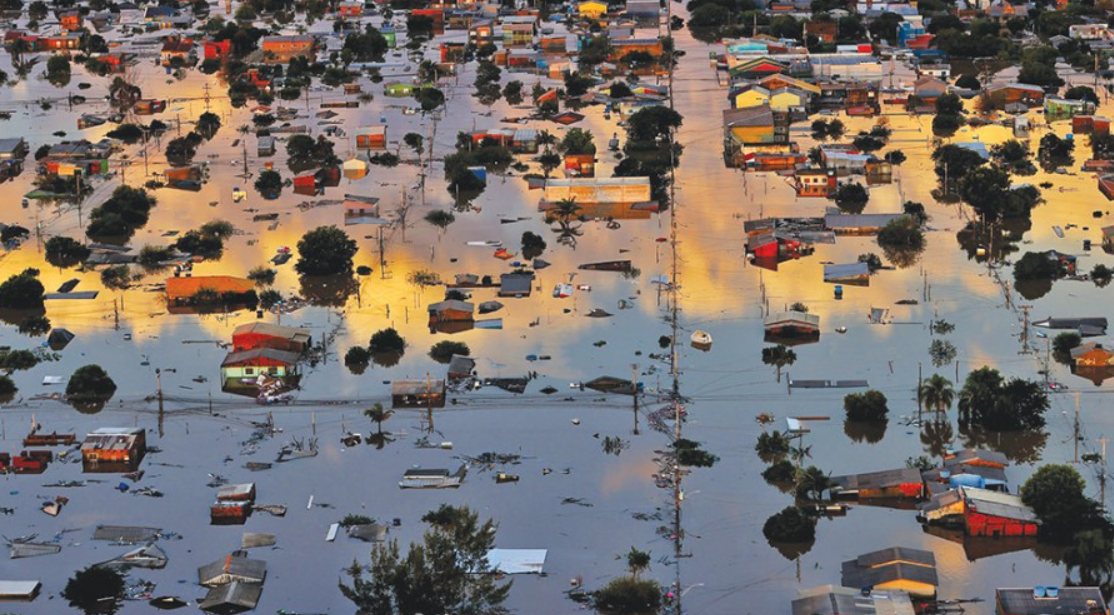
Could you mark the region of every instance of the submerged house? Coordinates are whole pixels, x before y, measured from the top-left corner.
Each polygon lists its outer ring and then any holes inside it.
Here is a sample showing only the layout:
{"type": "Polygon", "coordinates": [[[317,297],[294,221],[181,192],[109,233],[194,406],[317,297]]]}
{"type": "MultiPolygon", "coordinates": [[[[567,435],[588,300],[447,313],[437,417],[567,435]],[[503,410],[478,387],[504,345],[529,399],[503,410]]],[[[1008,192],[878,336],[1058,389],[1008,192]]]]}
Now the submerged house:
{"type": "Polygon", "coordinates": [[[39,595],[42,585],[40,581],[0,580],[0,601],[32,601],[39,595]]]}
{"type": "Polygon", "coordinates": [[[229,584],[234,582],[251,583],[262,583],[266,576],[266,561],[249,559],[245,551],[236,551],[227,556],[200,567],[198,571],[198,583],[203,586],[212,587],[229,584]]]}
{"type": "Polygon", "coordinates": [[[534,274],[530,273],[511,273],[509,274],[501,274],[500,279],[501,279],[500,286],[498,293],[498,297],[510,297],[521,298],[530,296],[534,279],[534,274]]]}
{"type": "Polygon", "coordinates": [[[81,447],[83,472],[130,472],[137,469],[147,451],[146,446],[145,430],[138,428],[99,428],[87,435],[81,447]]]}
{"type": "Polygon", "coordinates": [[[260,376],[276,378],[288,378],[299,374],[298,364],[301,358],[300,353],[272,348],[261,347],[247,350],[229,353],[221,363],[221,376],[226,386],[230,386],[234,383],[255,383],[260,376]]]}
{"type": "Polygon", "coordinates": [[[387,146],[387,126],[382,124],[378,124],[359,128],[356,132],[356,148],[359,150],[385,150],[387,146]]]}
{"type": "Polygon", "coordinates": [[[834,485],[831,489],[833,496],[866,499],[886,499],[897,498],[918,499],[924,496],[924,486],[920,471],[914,468],[901,468],[899,469],[831,477],[834,485]]]}
{"type": "Polygon", "coordinates": [[[964,487],[960,489],[964,502],[964,523],[967,534],[973,536],[1003,537],[1012,536],[1037,536],[1040,523],[1032,509],[1023,504],[1020,496],[982,489],[964,487]]]}
{"type": "Polygon", "coordinates": [[[232,615],[255,609],[261,596],[263,586],[262,583],[234,581],[233,582],[211,588],[205,597],[199,602],[199,607],[204,611],[221,615],[232,615]]]}
{"type": "Polygon", "coordinates": [[[820,336],[819,315],[790,310],[784,312],[773,314],[767,317],[764,323],[764,329],[767,336],[788,337],[798,336],[803,337],[820,336]]]}
{"type": "Polygon", "coordinates": [[[458,488],[462,483],[466,473],[466,466],[461,465],[455,473],[445,469],[431,469],[413,468],[406,470],[399,484],[400,488],[407,489],[431,489],[458,488]]]}
{"type": "Polygon", "coordinates": [[[1070,350],[1070,354],[1074,367],[1105,367],[1114,365],[1114,353],[1108,349],[1104,348],[1102,344],[1094,342],[1087,342],[1070,350]]]}
{"type": "Polygon", "coordinates": [[[1040,586],[1031,588],[997,588],[995,594],[996,615],[1110,615],[1102,590],[1097,587],[1052,587],[1040,586]]]}
{"type": "Polygon", "coordinates": [[[232,333],[233,350],[239,352],[263,348],[268,348],[298,353],[303,353],[310,349],[312,341],[311,333],[308,329],[284,326],[260,322],[252,322],[238,326],[232,333]]]}
{"type": "Polygon", "coordinates": [[[792,615],[914,615],[914,607],[909,594],[902,591],[875,591],[865,592],[860,589],[853,589],[828,585],[799,591],[799,597],[792,602],[792,615]]]}
{"type": "Polygon", "coordinates": [[[455,333],[472,329],[474,325],[474,305],[465,301],[457,300],[447,300],[428,305],[429,320],[428,324],[431,332],[455,333]]]}
{"type": "Polygon", "coordinates": [[[984,537],[1021,537],[1038,535],[1040,522],[1033,511],[1022,502],[1019,496],[997,491],[966,486],[961,486],[934,496],[930,501],[919,506],[921,518],[927,523],[949,527],[961,527],[965,536],[984,537]]]}
{"type": "Polygon", "coordinates": [[[824,218],[825,227],[838,234],[873,234],[878,232],[890,222],[906,215],[902,213],[845,214],[844,213],[828,212],[824,218]]]}
{"type": "Polygon", "coordinates": [[[938,580],[935,558],[933,552],[903,547],[892,547],[860,555],[855,559],[842,562],[842,585],[851,589],[890,590],[899,590],[918,597],[931,598],[935,596],[938,580]]]}

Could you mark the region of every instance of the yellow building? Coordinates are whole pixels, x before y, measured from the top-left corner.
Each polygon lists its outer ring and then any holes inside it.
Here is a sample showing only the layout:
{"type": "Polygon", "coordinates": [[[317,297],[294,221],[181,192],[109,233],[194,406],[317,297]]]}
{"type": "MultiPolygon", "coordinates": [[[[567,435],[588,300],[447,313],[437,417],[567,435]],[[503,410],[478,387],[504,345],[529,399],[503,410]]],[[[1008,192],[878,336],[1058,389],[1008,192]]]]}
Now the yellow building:
{"type": "Polygon", "coordinates": [[[604,15],[608,12],[608,5],[602,2],[598,2],[594,0],[589,0],[578,5],[578,11],[580,16],[595,19],[597,19],[604,15]]]}
{"type": "Polygon", "coordinates": [[[763,88],[757,87],[753,87],[736,95],[734,101],[734,108],[741,109],[771,104],[770,95],[769,91],[763,88]]]}
{"type": "Polygon", "coordinates": [[[774,111],[790,111],[807,107],[809,100],[807,96],[801,92],[790,88],[784,88],[773,92],[769,95],[768,100],[769,104],[774,111]]]}
{"type": "Polygon", "coordinates": [[[757,106],[724,110],[723,115],[725,134],[725,139],[737,145],[763,145],[787,142],[787,133],[783,130],[779,131],[775,125],[773,112],[768,105],[755,105],[757,106]]]}

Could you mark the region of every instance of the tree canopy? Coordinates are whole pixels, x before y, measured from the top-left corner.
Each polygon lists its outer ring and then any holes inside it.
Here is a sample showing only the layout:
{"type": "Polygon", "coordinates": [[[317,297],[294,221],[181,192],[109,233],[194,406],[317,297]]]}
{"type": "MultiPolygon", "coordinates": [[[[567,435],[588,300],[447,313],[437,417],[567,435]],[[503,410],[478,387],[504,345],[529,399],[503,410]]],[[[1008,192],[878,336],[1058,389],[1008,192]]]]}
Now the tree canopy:
{"type": "Polygon", "coordinates": [[[28,268],[18,274],[13,275],[0,284],[0,308],[7,309],[42,309],[44,304],[44,286],[39,280],[39,270],[28,268]]]}
{"type": "Polygon", "coordinates": [[[358,612],[367,615],[417,615],[421,613],[452,613],[460,615],[494,615],[507,612],[503,606],[511,587],[510,583],[500,584],[492,573],[486,554],[495,544],[497,526],[491,519],[481,523],[477,514],[468,508],[443,506],[422,518],[431,525],[420,543],[412,543],[404,556],[397,540],[373,548],[370,566],[363,566],[355,562],[345,571],[352,584],[339,583],[341,593],[356,606],[358,612]]]}
{"type": "Polygon", "coordinates": [[[996,431],[1006,431],[1042,428],[1045,423],[1044,414],[1050,406],[1047,394],[1038,382],[1015,378],[1006,381],[997,370],[985,366],[969,373],[958,396],[960,421],[996,431]]]}
{"type": "Polygon", "coordinates": [[[342,230],[334,226],[322,226],[308,232],[300,239],[297,245],[299,259],[295,266],[296,271],[302,275],[320,276],[327,275],[348,274],[352,273],[352,259],[358,250],[357,244],[342,230]]]}

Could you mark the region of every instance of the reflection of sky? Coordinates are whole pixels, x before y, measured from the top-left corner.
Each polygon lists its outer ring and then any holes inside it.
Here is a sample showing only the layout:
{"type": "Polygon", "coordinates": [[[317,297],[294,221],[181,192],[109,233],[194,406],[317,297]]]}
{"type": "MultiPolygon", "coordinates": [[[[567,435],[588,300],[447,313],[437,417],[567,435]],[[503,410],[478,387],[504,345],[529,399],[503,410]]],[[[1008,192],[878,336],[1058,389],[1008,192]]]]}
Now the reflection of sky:
{"type": "MultiPolygon", "coordinates": [[[[425,354],[432,343],[449,338],[467,342],[483,376],[516,376],[533,369],[542,375],[521,398],[484,390],[438,417],[438,426],[463,454],[524,447],[523,484],[496,487],[489,475],[473,479],[460,492],[395,495],[394,482],[407,465],[456,463],[447,452],[414,450],[405,441],[378,452],[341,450],[335,442],[342,428],[367,430],[356,405],[319,407],[314,413],[326,447],[318,460],[252,476],[221,460],[246,434],[240,415],[216,421],[183,414],[171,419],[163,446],[178,461],[195,447],[206,456],[182,474],[156,465],[151,479],[174,496],[105,513],[108,495],[81,495],[56,526],[31,513],[35,489],[22,488],[14,526],[48,530],[108,519],[140,523],[168,517],[188,535],[218,536],[211,548],[172,553],[173,569],[158,579],[183,578],[238,538],[239,528],[212,530],[203,525],[208,470],[260,481],[263,500],[291,504],[291,519],[253,518],[251,531],[280,531],[287,555],[297,548],[320,556],[322,574],[305,577],[282,549],[268,554],[278,580],[263,595],[268,608],[322,609],[322,601],[303,602],[311,585],[340,609],[333,573],[367,548],[324,550],[320,538],[336,513],[359,512],[406,519],[399,536],[414,538],[420,513],[442,501],[470,503],[501,520],[501,547],[550,547],[553,577],[520,581],[512,595],[520,610],[538,597],[562,606],[565,579],[581,574],[592,585],[622,569],[610,556],[647,544],[655,555],[654,578],[668,578],[673,570],[655,561],[672,547],[652,534],[658,522],[631,524],[631,512],[648,512],[666,500],[651,487],[657,436],[643,435],[618,458],[599,456],[596,435],[629,434],[628,399],[593,406],[587,395],[562,408],[569,383],[607,374],[625,377],[636,362],[649,389],[668,383],[668,365],[654,360],[665,301],[648,280],[668,270],[668,215],[626,222],[611,232],[600,222],[586,223],[576,251],[557,244],[520,177],[489,177],[489,188],[442,234],[421,219],[428,210],[452,207],[437,163],[425,189],[426,206],[414,205],[406,235],[387,234],[388,279],[381,277],[374,227],[348,227],[361,246],[355,262],[376,269],[342,309],[305,309],[282,317],[282,323],[311,327],[316,339],[335,332],[328,363],[308,369],[303,400],[383,398],[389,379],[444,373],[425,354]],[[424,308],[441,297],[438,288],[419,291],[407,282],[408,273],[428,267],[450,281],[455,273],[500,274],[512,267],[466,241],[501,240],[515,253],[524,230],[541,234],[549,244],[532,298],[502,300],[503,331],[475,330],[451,336],[428,333],[424,308]],[[354,376],[339,364],[344,351],[386,325],[398,328],[411,346],[399,366],[354,376]],[[582,262],[631,258],[642,274],[632,281],[614,273],[577,271],[582,262]],[[338,505],[337,511],[294,512],[311,492],[338,505]],[[570,281],[593,287],[562,300],[551,298],[554,284],[570,281]],[[593,508],[558,504],[565,497],[585,498],[593,508]],[[616,314],[607,320],[584,317],[594,307],[616,314]],[[198,504],[181,521],[182,496],[198,504]],[[550,399],[536,394],[546,384],[560,390],[550,399]],[[527,363],[528,354],[552,355],[549,362],[527,363]],[[542,466],[556,470],[539,483],[542,466]]],[[[902,419],[916,413],[913,392],[919,373],[955,377],[955,365],[932,368],[927,322],[938,317],[954,323],[960,375],[989,363],[1009,375],[1036,377],[1034,357],[1017,355],[1020,325],[984,266],[968,260],[954,238],[963,222],[955,207],[935,204],[926,128],[931,119],[887,116],[894,133],[891,147],[908,155],[894,185],[871,188],[870,212],[898,211],[903,199],[923,202],[932,218],[927,250],[912,268],[877,272],[868,288],[845,286],[842,301],[821,280],[823,262],[845,263],[879,249],[871,237],[845,237],[771,273],[748,264],[743,257],[742,222],[762,215],[818,216],[828,201],[796,198],[783,178],[724,169],[719,147],[724,91],[712,84],[704,47],[686,42],[688,54],[676,86],[685,150],[678,173],[682,337],[699,327],[716,339],[711,352],[682,349],[682,389],[692,400],[686,436],[704,442],[722,461],[687,478],[685,583],[704,583],[688,596],[691,613],[720,613],[746,600],[747,610],[784,611],[798,584],[796,566],[773,551],[760,535],[761,523],[791,500],[762,482],[751,446],[758,433],[754,415],[834,417],[813,423],[811,463],[838,474],[894,467],[923,452],[919,437],[902,419]],[[760,361],[762,294],[773,311],[800,300],[821,317],[821,343],[795,347],[799,360],[786,370],[791,378],[864,378],[890,398],[891,419],[880,444],[851,443],[842,432],[842,390],[788,391],[760,361]],[[889,309],[893,325],[868,325],[870,307],[889,309]],[[895,305],[900,299],[918,299],[920,306],[895,305]]],[[[149,292],[166,274],[152,274],[128,293],[104,292],[93,302],[50,302],[47,316],[78,335],[59,360],[15,376],[24,396],[53,392],[40,379],[95,361],[106,366],[121,388],[101,422],[154,424],[141,398],[155,392],[154,367],[176,368],[163,382],[172,407],[204,408],[211,392],[217,409],[258,418],[260,410],[218,392],[218,367],[232,330],[255,315],[167,315],[159,292],[149,292]],[[119,300],[120,332],[113,330],[113,299],[119,300]],[[115,412],[120,400],[144,413],[115,412]]],[[[199,194],[158,190],[159,205],[132,245],[169,243],[168,230],[186,231],[214,218],[230,219],[239,229],[220,261],[198,264],[195,275],[244,275],[317,225],[342,223],[339,204],[301,211],[289,189],[276,201],[231,202],[231,187],[251,184],[240,177],[241,149],[232,145],[249,114],[213,101],[226,125],[196,160],[210,163],[211,180],[199,194]],[[280,213],[278,228],[250,221],[252,213],[280,213]]],[[[847,518],[821,522],[816,546],[800,559],[801,587],[838,581],[838,562],[868,550],[899,544],[934,549],[941,572],[943,597],[990,598],[993,587],[1057,583],[1061,573],[1024,551],[968,563],[961,545],[921,533],[910,512],[856,506],[847,518]]],[[[1080,253],[1082,238],[1100,239],[1092,209],[1106,209],[1089,175],[1039,175],[1017,181],[1053,181],[1022,247],[1080,253]],[[1082,225],[1058,239],[1051,225],[1082,225]]],[[[464,74],[450,100],[453,111],[437,126],[437,156],[448,152],[459,130],[507,126],[497,120],[527,113],[498,102],[489,114],[470,97],[471,74],[464,74]]],[[[17,206],[33,175],[0,186],[2,221],[34,228],[37,214],[46,234],[80,235],[76,211],[17,206]]],[[[347,192],[380,197],[384,212],[394,210],[404,192],[422,201],[414,186],[418,167],[406,164],[330,189],[324,199],[339,199],[347,192]]],[[[1067,280],[1033,303],[1033,318],[1103,314],[1107,290],[1067,280]]],[[[26,134],[33,151],[59,129],[76,139],[75,120],[86,109],[42,111],[32,104],[2,127],[26,134]]],[[[420,122],[365,81],[378,98],[362,110],[336,110],[345,130],[386,117],[393,145],[420,122]]],[[[78,290],[98,288],[98,272],[59,271],[43,263],[34,242],[0,260],[0,275],[38,266],[49,291],[72,277],[82,280],[78,290]]],[[[148,96],[202,97],[204,78],[196,74],[174,84],[148,63],[141,66],[139,82],[148,96]]],[[[1054,365],[1053,376],[1079,389],[1089,448],[1108,424],[1093,386],[1054,365]]],[[[1044,460],[1066,461],[1071,398],[1055,396],[1044,460]]],[[[7,427],[47,417],[60,429],[85,429],[87,423],[48,401],[13,413],[7,427]]],[[[593,130],[600,150],[599,176],[608,176],[617,159],[603,148],[617,124],[592,108],[581,126],[593,130]]],[[[34,78],[0,92],[2,107],[60,92],[34,78]]],[[[309,434],[305,407],[278,408],[279,423],[298,437],[309,434]]],[[[963,132],[955,138],[997,143],[1009,137],[1005,129],[992,126],[963,132]]],[[[162,121],[194,118],[205,106],[198,100],[171,104],[162,121]]],[[[276,289],[290,295],[299,289],[292,262],[280,268],[276,289]]],[[[42,558],[17,568],[0,563],[2,574],[44,571],[52,562],[42,558]]],[[[103,561],[113,549],[85,545],[79,562],[103,561]]],[[[0,343],[24,348],[29,341],[5,325],[0,343]]],[[[416,416],[405,412],[389,428],[415,430],[416,416]]],[[[1033,467],[1023,464],[1008,471],[1015,488],[1033,467]]],[[[1080,260],[1084,269],[1111,258],[1097,251],[1080,260]]],[[[101,186],[83,209],[82,217],[112,189],[101,186]]],[[[852,133],[869,127],[871,120],[843,118],[852,133]]],[[[105,81],[91,78],[90,101],[103,94],[105,81]]],[[[474,303],[496,298],[494,289],[475,291],[474,303]]],[[[806,149],[812,145],[804,125],[793,132],[806,149]]],[[[104,126],[79,133],[95,141],[109,129],[104,126]]],[[[138,184],[142,163],[127,170],[129,183],[138,184]]],[[[350,145],[339,139],[336,153],[346,159],[350,145]]],[[[253,172],[262,167],[248,138],[253,172]]],[[[341,96],[314,92],[313,103],[341,96]]],[[[984,602],[971,612],[988,615],[992,607],[984,602]]],[[[280,149],[275,165],[289,177],[280,149]]],[[[319,132],[316,118],[297,120],[319,132]]],[[[305,114],[304,100],[288,104],[305,114]]],[[[1087,156],[1081,142],[1075,166],[1087,156]]],[[[537,79],[520,75],[528,89],[537,79]]]]}

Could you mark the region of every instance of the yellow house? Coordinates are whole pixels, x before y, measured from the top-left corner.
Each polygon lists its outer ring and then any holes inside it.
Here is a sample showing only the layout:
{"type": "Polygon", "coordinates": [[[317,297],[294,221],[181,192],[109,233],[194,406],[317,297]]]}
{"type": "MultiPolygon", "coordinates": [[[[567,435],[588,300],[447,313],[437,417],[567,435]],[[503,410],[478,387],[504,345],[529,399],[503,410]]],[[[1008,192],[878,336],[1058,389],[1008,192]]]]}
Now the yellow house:
{"type": "Polygon", "coordinates": [[[767,145],[787,142],[787,133],[778,130],[775,125],[774,118],[771,108],[767,105],[723,110],[723,118],[725,137],[725,144],[730,148],[740,145],[767,145]]]}
{"type": "Polygon", "coordinates": [[[589,0],[578,5],[578,11],[581,16],[590,18],[597,19],[606,14],[608,10],[608,5],[603,2],[598,2],[594,0],[589,0]]]}
{"type": "Polygon", "coordinates": [[[770,96],[770,92],[764,88],[756,87],[751,88],[736,95],[734,101],[734,107],[740,109],[754,107],[771,104],[770,96]]]}
{"type": "Polygon", "coordinates": [[[802,93],[789,88],[784,88],[771,93],[768,99],[771,108],[775,111],[789,111],[800,108],[805,108],[808,104],[808,97],[802,93]]]}

